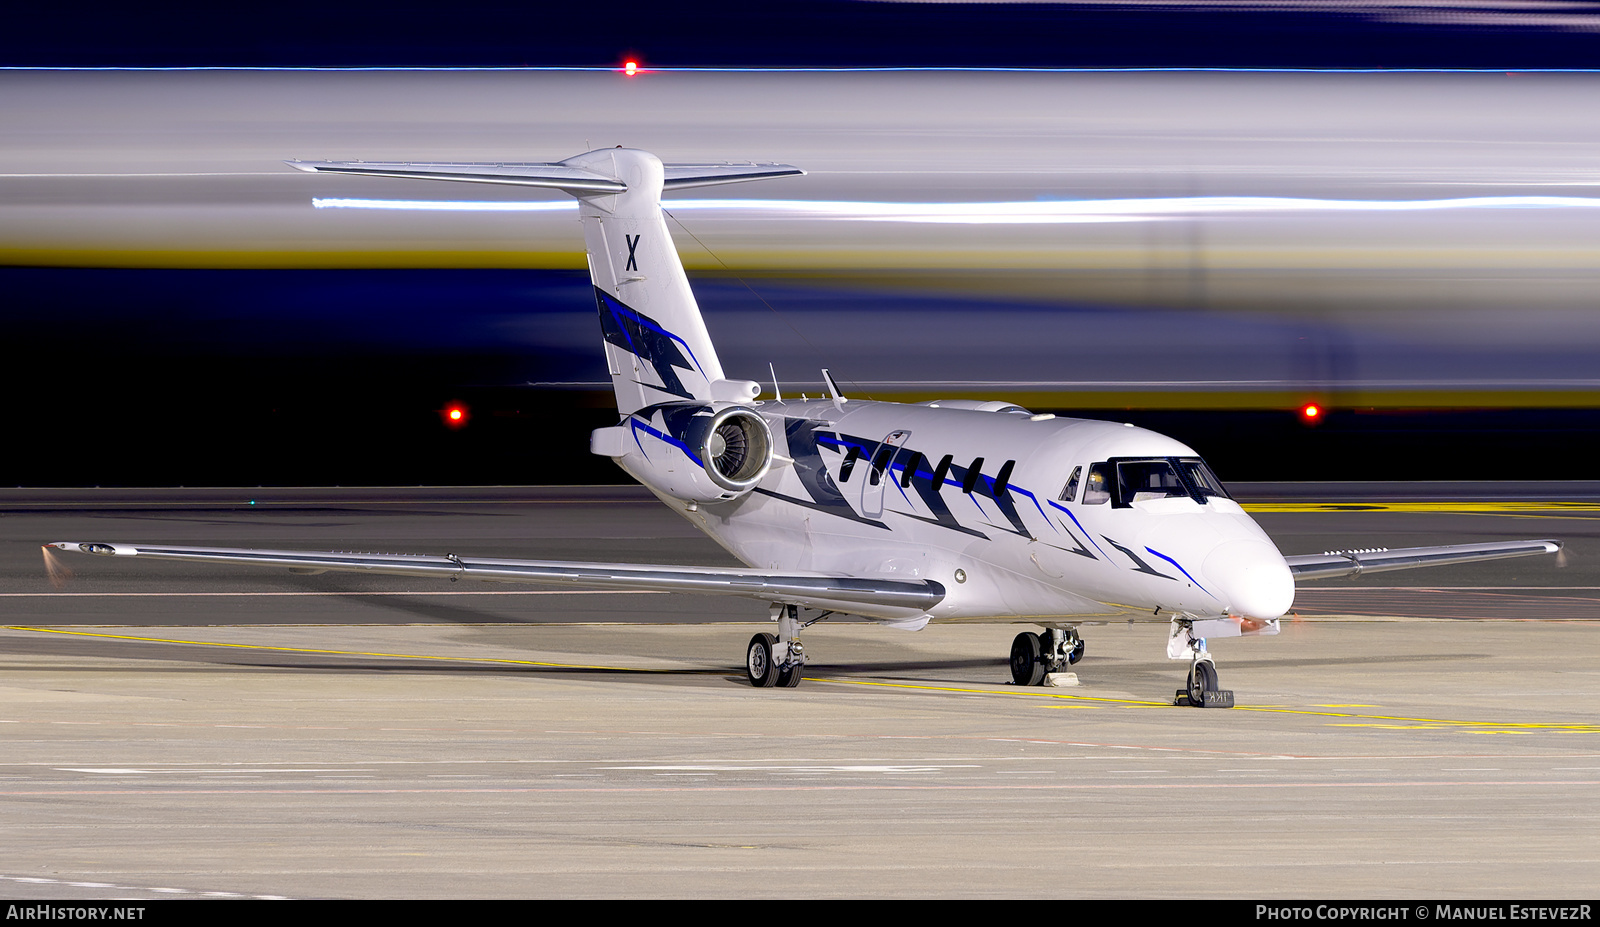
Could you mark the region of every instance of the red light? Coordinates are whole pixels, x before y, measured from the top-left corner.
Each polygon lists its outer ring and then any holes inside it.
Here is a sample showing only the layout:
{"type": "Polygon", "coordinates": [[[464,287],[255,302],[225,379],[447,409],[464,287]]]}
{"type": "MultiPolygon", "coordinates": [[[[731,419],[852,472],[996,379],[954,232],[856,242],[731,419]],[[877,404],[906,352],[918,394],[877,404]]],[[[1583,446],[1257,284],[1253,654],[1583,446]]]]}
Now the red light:
{"type": "Polygon", "coordinates": [[[1308,423],[1313,423],[1319,421],[1324,413],[1324,409],[1317,403],[1311,402],[1303,405],[1299,411],[1303,420],[1308,423]]]}
{"type": "Polygon", "coordinates": [[[631,77],[636,75],[639,69],[638,61],[629,59],[625,62],[623,68],[625,74],[631,77]]]}
{"type": "Polygon", "coordinates": [[[458,408],[454,408],[449,410],[448,414],[450,419],[453,421],[460,421],[464,413],[458,408]]]}
{"type": "Polygon", "coordinates": [[[464,427],[470,419],[470,412],[465,404],[457,403],[451,403],[439,411],[442,423],[452,429],[458,429],[464,427]]]}

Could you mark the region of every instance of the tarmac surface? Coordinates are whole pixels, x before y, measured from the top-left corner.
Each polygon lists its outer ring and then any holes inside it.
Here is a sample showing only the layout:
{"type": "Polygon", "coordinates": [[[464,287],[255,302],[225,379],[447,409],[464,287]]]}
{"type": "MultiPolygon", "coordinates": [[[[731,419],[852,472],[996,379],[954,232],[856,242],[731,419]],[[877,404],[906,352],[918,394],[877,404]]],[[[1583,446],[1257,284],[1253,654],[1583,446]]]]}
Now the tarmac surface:
{"type": "Polygon", "coordinates": [[[1600,886],[1600,668],[1600,492],[1594,484],[1257,486],[1232,487],[1287,553],[1545,536],[1567,541],[1566,556],[1389,574],[1303,587],[1279,637],[1214,642],[1223,687],[1235,689],[1239,707],[1225,712],[1172,707],[1185,666],[1165,660],[1163,626],[1090,624],[1075,687],[1018,689],[1004,664],[1015,626],[931,627],[917,634],[831,620],[807,631],[807,678],[798,690],[753,690],[742,680],[742,647],[766,615],[761,603],[701,597],[462,587],[395,577],[297,576],[275,571],[62,557],[77,574],[58,590],[47,579],[38,544],[58,539],[498,554],[517,557],[729,564],[726,554],[635,488],[10,490],[0,493],[0,797],[0,896],[28,899],[220,897],[1195,897],[1482,898],[1593,897],[1600,886]]]}

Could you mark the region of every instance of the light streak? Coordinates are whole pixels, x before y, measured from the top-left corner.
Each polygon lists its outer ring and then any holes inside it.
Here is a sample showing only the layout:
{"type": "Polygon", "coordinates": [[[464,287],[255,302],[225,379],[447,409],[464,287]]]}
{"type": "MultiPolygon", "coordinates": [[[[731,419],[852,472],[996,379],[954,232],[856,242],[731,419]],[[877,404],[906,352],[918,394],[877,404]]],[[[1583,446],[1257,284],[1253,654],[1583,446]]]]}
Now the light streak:
{"type": "MultiPolygon", "coordinates": [[[[665,210],[741,213],[766,213],[776,216],[861,221],[963,224],[1052,224],[1157,221],[1177,219],[1282,214],[1400,212],[1500,209],[1600,209],[1600,197],[1546,196],[1491,196],[1398,200],[1361,200],[1244,196],[1181,197],[958,203],[778,200],[770,199],[691,199],[662,201],[665,210]]],[[[320,209],[358,209],[479,212],[555,212],[576,210],[576,203],[568,201],[452,201],[340,198],[313,198],[313,205],[320,209]]]]}

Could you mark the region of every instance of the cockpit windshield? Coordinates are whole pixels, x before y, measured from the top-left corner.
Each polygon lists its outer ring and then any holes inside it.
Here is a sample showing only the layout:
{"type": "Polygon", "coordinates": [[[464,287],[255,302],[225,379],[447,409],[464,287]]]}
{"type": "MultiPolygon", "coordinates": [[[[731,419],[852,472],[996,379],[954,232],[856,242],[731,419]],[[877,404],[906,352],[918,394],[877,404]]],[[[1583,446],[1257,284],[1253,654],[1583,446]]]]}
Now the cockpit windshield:
{"type": "MultiPolygon", "coordinates": [[[[1211,497],[1230,498],[1220,482],[1200,458],[1116,458],[1091,466],[1090,484],[1093,488],[1095,473],[1115,472],[1115,480],[1109,481],[1110,497],[1113,507],[1129,507],[1134,503],[1155,499],[1188,497],[1203,505],[1211,497]]],[[[1084,502],[1089,503],[1089,496],[1086,491],[1084,502]]]]}
{"type": "Polygon", "coordinates": [[[1196,495],[1202,497],[1212,497],[1231,498],[1221,483],[1203,460],[1196,458],[1178,458],[1177,463],[1180,475],[1196,495]]]}
{"type": "Polygon", "coordinates": [[[1122,505],[1161,498],[1190,496],[1189,492],[1179,479],[1177,472],[1170,461],[1166,459],[1128,460],[1116,462],[1117,482],[1119,493],[1118,504],[1122,505]]]}

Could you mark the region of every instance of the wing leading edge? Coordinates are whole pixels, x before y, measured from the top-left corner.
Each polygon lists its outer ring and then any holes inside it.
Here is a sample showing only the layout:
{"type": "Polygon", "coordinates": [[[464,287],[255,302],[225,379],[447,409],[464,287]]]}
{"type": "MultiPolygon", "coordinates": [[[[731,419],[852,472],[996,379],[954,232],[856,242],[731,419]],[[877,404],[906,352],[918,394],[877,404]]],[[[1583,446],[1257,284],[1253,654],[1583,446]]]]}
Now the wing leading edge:
{"type": "Polygon", "coordinates": [[[750,569],[722,569],[675,565],[513,560],[452,556],[188,547],[91,542],[51,542],[48,548],[106,556],[134,556],[171,561],[255,565],[285,568],[300,573],[351,572],[504,582],[520,582],[578,586],[589,588],[730,595],[821,609],[839,610],[871,618],[902,620],[927,611],[944,599],[945,587],[931,580],[912,581],[840,576],[804,572],[776,574],[750,569]]]}
{"type": "Polygon", "coordinates": [[[1420,567],[1483,561],[1561,552],[1563,542],[1545,539],[1406,548],[1330,551],[1319,554],[1290,556],[1285,558],[1296,581],[1355,576],[1365,573],[1392,571],[1420,567]]]}

